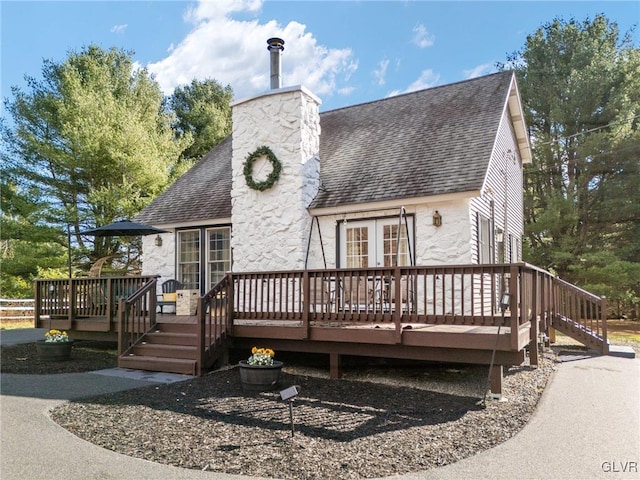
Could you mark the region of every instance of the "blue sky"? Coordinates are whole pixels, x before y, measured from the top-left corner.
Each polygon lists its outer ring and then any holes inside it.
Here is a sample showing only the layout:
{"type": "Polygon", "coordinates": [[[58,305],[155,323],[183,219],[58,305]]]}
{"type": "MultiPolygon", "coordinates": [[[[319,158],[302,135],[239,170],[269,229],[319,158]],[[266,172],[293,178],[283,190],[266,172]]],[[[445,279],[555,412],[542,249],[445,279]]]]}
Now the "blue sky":
{"type": "MultiPolygon", "coordinates": [[[[304,1],[218,0],[211,2],[160,1],[44,1],[0,1],[1,30],[1,96],[8,97],[13,84],[25,88],[24,74],[39,78],[43,59],[64,60],[68,52],[93,43],[105,48],[113,46],[135,52],[134,60],[151,71],[167,95],[178,85],[194,79],[212,78],[232,86],[237,100],[269,89],[269,60],[265,39],[278,35],[286,41],[283,59],[283,85],[304,85],[322,98],[322,111],[382,98],[399,93],[458,81],[495,71],[495,62],[506,60],[507,54],[523,48],[527,35],[555,17],[585,19],[602,12],[625,32],[640,22],[640,2],[634,1],[506,2],[464,1],[304,1]]],[[[639,26],[632,35],[636,46],[640,45],[639,26]]]]}

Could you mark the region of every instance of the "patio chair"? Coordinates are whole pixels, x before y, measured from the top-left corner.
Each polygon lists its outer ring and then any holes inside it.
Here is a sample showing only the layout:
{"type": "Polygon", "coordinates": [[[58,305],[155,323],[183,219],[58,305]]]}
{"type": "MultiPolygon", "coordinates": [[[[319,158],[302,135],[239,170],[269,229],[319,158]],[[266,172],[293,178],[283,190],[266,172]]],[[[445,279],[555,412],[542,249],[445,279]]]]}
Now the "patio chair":
{"type": "Polygon", "coordinates": [[[366,310],[370,300],[370,296],[367,287],[367,280],[365,277],[347,276],[343,278],[341,287],[342,305],[345,311],[358,312],[366,310]]]}
{"type": "Polygon", "coordinates": [[[320,277],[313,277],[310,282],[310,298],[311,306],[314,312],[331,312],[335,298],[335,290],[332,289],[332,282],[328,279],[320,277]]]}
{"type": "Polygon", "coordinates": [[[90,268],[88,274],[88,278],[97,278],[101,276],[102,269],[105,264],[106,263],[116,257],[116,255],[108,255],[110,256],[105,256],[98,259],[90,268]]]}
{"type": "Polygon", "coordinates": [[[169,279],[162,283],[161,287],[162,291],[162,295],[158,295],[158,300],[156,303],[160,309],[160,313],[163,314],[163,308],[166,306],[172,306],[175,313],[176,305],[176,294],[177,290],[182,289],[182,283],[174,279],[169,279]]]}
{"type": "Polygon", "coordinates": [[[404,277],[400,279],[401,285],[400,289],[401,293],[401,298],[396,302],[396,280],[392,280],[389,290],[389,296],[391,304],[396,308],[400,307],[404,313],[409,313],[414,311],[414,295],[413,291],[415,279],[404,277]]]}

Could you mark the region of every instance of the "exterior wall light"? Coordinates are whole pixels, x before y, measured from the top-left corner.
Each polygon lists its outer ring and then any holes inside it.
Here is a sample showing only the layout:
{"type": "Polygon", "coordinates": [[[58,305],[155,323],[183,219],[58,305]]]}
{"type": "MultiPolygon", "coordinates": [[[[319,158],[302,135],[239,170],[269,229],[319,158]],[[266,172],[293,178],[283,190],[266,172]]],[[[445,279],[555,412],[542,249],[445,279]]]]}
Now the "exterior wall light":
{"type": "Polygon", "coordinates": [[[500,303],[500,307],[504,315],[505,310],[509,308],[510,304],[511,295],[507,292],[503,292],[501,296],[500,303]]]}
{"type": "Polygon", "coordinates": [[[436,210],[433,215],[433,225],[437,227],[441,226],[442,224],[442,217],[437,210],[436,210]]]}
{"type": "Polygon", "coordinates": [[[157,247],[161,247],[163,245],[163,241],[161,236],[159,235],[157,235],[155,239],[155,244],[157,247]]]}

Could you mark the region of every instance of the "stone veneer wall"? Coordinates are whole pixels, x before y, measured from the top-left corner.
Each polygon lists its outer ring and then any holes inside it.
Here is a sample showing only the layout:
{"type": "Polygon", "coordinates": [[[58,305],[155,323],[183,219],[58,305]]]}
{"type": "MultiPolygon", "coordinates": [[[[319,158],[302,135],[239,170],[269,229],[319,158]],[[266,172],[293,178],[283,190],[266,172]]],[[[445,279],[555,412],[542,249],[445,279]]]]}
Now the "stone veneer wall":
{"type": "Polygon", "coordinates": [[[458,265],[471,263],[471,252],[469,214],[469,200],[465,199],[458,200],[418,209],[416,216],[416,259],[418,265],[458,265]],[[442,226],[438,227],[433,226],[432,216],[436,209],[442,217],[442,226]]]}
{"type": "MultiPolygon", "coordinates": [[[[159,247],[155,245],[155,241],[156,235],[142,236],[142,243],[143,259],[142,270],[142,275],[159,275],[158,284],[162,284],[166,280],[175,278],[175,260],[176,250],[174,242],[175,234],[171,232],[160,234],[163,241],[163,245],[159,247]]],[[[161,291],[159,286],[157,291],[161,291]]]]}
{"type": "MultiPolygon", "coordinates": [[[[408,215],[413,215],[416,235],[415,256],[417,265],[457,265],[471,263],[469,212],[468,200],[463,199],[430,205],[418,205],[405,207],[408,215]],[[443,216],[443,223],[441,227],[434,227],[431,220],[436,209],[443,216]]],[[[397,218],[399,214],[399,209],[383,209],[364,213],[352,213],[344,215],[332,215],[320,217],[320,226],[326,260],[328,268],[335,268],[338,249],[336,231],[338,221],[346,219],[350,221],[365,220],[372,218],[389,217],[397,218]]],[[[314,227],[310,248],[308,265],[310,269],[319,269],[324,268],[318,230],[314,227]]]]}
{"type": "MultiPolygon", "coordinates": [[[[320,134],[319,111],[320,100],[303,87],[290,87],[270,91],[260,96],[235,103],[233,109],[232,197],[232,232],[233,270],[238,272],[303,269],[307,237],[311,219],[307,208],[319,188],[319,140],[320,134]],[[246,184],[243,172],[243,166],[248,155],[263,145],[269,147],[282,164],[282,171],[279,179],[271,189],[261,192],[250,189],[246,184]]],[[[261,160],[254,163],[254,178],[259,181],[264,180],[272,168],[268,161],[261,160]]]]}
{"type": "MultiPolygon", "coordinates": [[[[413,215],[415,230],[415,244],[414,249],[417,266],[448,265],[461,265],[471,263],[471,245],[469,217],[469,199],[459,199],[435,204],[425,204],[406,207],[407,215],[413,215]],[[433,226],[432,217],[436,209],[442,216],[442,226],[438,227],[433,226]]],[[[336,233],[337,222],[346,219],[352,222],[383,217],[398,218],[399,209],[383,209],[364,213],[354,213],[342,215],[332,215],[320,217],[320,226],[328,268],[335,268],[338,247],[336,233]]],[[[431,283],[425,292],[423,283],[418,284],[417,298],[423,299],[425,294],[429,312],[425,312],[423,300],[417,305],[418,313],[433,313],[433,309],[441,314],[454,312],[471,314],[470,298],[472,294],[469,279],[466,280],[464,297],[466,300],[464,306],[460,301],[460,296],[456,296],[456,304],[451,304],[450,286],[438,284],[436,288],[446,288],[446,293],[433,299],[431,283]]],[[[317,231],[315,228],[310,247],[309,269],[323,269],[322,252],[317,231]]],[[[490,306],[490,299],[485,303],[490,306]]],[[[481,282],[476,277],[476,283],[481,282]]]]}

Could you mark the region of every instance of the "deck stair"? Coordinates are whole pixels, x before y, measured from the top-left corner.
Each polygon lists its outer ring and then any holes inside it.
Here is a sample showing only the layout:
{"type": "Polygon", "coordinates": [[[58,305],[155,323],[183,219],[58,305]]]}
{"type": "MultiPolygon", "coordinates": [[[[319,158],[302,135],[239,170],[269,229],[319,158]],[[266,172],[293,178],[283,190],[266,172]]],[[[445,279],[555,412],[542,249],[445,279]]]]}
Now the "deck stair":
{"type": "Polygon", "coordinates": [[[124,368],[158,371],[191,375],[197,375],[197,324],[163,323],[157,323],[153,331],[146,334],[133,348],[131,352],[118,358],[118,366],[124,368]]]}
{"type": "Polygon", "coordinates": [[[553,319],[552,326],[557,330],[588,347],[603,353],[608,353],[609,342],[604,340],[602,334],[589,328],[585,325],[575,321],[563,315],[556,315],[553,319]]]}

